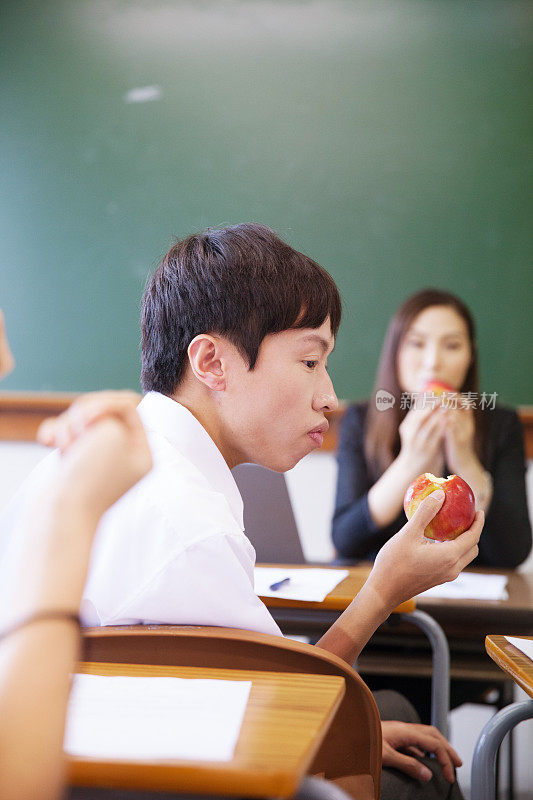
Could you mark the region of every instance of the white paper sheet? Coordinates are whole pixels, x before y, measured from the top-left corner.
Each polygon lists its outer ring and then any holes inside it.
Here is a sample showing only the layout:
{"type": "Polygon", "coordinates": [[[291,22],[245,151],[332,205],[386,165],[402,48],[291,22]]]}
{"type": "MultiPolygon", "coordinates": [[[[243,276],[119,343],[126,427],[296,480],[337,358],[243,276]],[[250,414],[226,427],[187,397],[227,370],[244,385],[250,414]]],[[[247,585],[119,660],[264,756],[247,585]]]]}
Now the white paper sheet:
{"type": "Polygon", "coordinates": [[[504,636],[507,640],[507,641],[519,649],[523,653],[533,662],[533,641],[519,637],[504,636]]]}
{"type": "Polygon", "coordinates": [[[462,572],[456,580],[437,586],[420,594],[419,597],[427,597],[443,599],[467,599],[490,600],[501,600],[509,598],[506,590],[507,580],[506,575],[496,575],[462,572]]]}
{"type": "Polygon", "coordinates": [[[338,570],[323,568],[288,569],[281,567],[255,567],[254,574],[254,581],[255,591],[258,596],[320,602],[349,574],[349,570],[338,570]],[[270,590],[271,585],[284,579],[290,577],[290,581],[277,590],[270,590]]]}
{"type": "Polygon", "coordinates": [[[71,755],[116,760],[175,759],[217,761],[231,760],[238,738],[251,686],[249,681],[198,680],[169,677],[117,677],[77,674],[74,678],[67,714],[64,750],[71,755]]]}

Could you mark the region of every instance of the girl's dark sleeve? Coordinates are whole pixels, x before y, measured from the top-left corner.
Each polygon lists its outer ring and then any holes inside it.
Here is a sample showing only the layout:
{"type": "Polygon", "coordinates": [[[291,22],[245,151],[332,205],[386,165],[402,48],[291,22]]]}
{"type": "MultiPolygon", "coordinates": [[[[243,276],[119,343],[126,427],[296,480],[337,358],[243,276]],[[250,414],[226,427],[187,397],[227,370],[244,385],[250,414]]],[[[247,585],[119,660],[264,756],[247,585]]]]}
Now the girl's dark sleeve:
{"type": "Polygon", "coordinates": [[[332,539],[338,553],[341,557],[349,559],[373,559],[377,552],[394,531],[378,528],[372,519],[368,505],[368,491],[371,486],[368,477],[364,449],[364,415],[360,408],[352,405],[346,412],[341,422],[337,455],[338,471],[334,514],[332,524],[332,539]]]}
{"type": "Polygon", "coordinates": [[[515,568],[526,559],[531,549],[532,535],[527,505],[525,478],[526,467],[524,450],[522,425],[516,412],[506,410],[501,430],[497,431],[497,440],[494,460],[490,467],[493,480],[493,495],[479,543],[479,554],[475,564],[506,568],[515,568]]]}

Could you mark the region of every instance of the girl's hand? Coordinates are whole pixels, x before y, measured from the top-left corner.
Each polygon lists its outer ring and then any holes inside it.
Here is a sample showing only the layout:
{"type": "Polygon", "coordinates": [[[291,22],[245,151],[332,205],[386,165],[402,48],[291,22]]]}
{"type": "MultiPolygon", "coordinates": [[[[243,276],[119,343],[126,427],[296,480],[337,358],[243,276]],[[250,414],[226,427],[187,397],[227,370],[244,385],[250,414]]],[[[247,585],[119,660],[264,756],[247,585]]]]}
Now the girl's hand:
{"type": "Polygon", "coordinates": [[[419,474],[425,472],[430,471],[438,475],[443,471],[443,440],[446,421],[440,407],[419,409],[412,407],[398,428],[401,442],[400,458],[405,466],[405,473],[408,477],[408,482],[419,474]]]}
{"type": "Polygon", "coordinates": [[[460,474],[468,470],[470,465],[477,460],[474,447],[475,426],[473,408],[468,408],[456,409],[443,409],[443,414],[445,418],[444,439],[444,450],[446,462],[449,468],[453,473],[460,474]]]}

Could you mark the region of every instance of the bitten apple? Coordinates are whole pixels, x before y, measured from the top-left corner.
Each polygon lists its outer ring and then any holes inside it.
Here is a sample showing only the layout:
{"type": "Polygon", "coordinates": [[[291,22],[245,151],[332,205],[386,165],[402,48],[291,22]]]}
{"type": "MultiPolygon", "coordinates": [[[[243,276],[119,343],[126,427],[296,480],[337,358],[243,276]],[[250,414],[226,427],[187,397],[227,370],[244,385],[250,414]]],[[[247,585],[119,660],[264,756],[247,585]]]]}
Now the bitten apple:
{"type": "Polygon", "coordinates": [[[430,381],[425,384],[424,389],[424,393],[432,393],[439,396],[448,393],[456,393],[456,389],[449,384],[439,381],[430,381]]]}
{"type": "Polygon", "coordinates": [[[473,493],[469,485],[460,476],[452,475],[445,478],[439,478],[430,473],[426,473],[419,476],[407,489],[404,498],[404,508],[407,519],[411,519],[422,500],[435,490],[442,489],[445,493],[445,499],[439,511],[424,530],[424,534],[427,538],[439,541],[452,540],[471,527],[475,516],[475,501],[473,493]]]}

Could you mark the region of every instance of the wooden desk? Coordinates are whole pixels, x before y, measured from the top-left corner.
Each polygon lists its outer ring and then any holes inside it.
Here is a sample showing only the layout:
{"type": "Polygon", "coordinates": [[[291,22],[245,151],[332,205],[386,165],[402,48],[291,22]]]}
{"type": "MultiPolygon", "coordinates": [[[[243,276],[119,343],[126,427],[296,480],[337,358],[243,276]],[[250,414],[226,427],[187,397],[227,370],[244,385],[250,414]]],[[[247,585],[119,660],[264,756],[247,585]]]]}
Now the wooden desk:
{"type": "MultiPolygon", "coordinates": [[[[280,608],[296,608],[310,610],[333,611],[342,612],[347,608],[365,583],[371,570],[371,565],[367,564],[343,567],[331,567],[325,564],[326,569],[349,570],[349,575],[340,582],[326,597],[323,602],[316,602],[292,600],[275,597],[262,597],[263,602],[271,609],[280,608]]],[[[393,613],[408,613],[415,610],[417,604],[413,598],[397,606],[393,613]]],[[[259,566],[294,569],[303,569],[311,567],[305,564],[292,565],[268,564],[257,564],[259,566]]]]}
{"type": "MultiPolygon", "coordinates": [[[[466,571],[488,574],[505,574],[508,578],[508,599],[494,601],[417,598],[417,607],[431,615],[444,631],[449,643],[451,654],[451,679],[490,682],[501,685],[509,681],[509,676],[485,656],[485,637],[488,630],[498,634],[511,633],[520,637],[533,634],[533,573],[520,573],[513,570],[494,569],[478,567],[466,571]]],[[[424,657],[425,642],[419,634],[403,622],[393,626],[394,620],[390,624],[380,628],[372,641],[376,646],[375,654],[367,653],[368,663],[361,662],[361,669],[376,674],[382,669],[387,652],[387,642],[392,643],[391,633],[401,636],[406,646],[418,654],[423,662],[416,669],[416,675],[428,674],[430,667],[429,654],[424,657]]],[[[409,667],[405,658],[404,668],[414,674],[414,663],[409,667]]]]}
{"type": "MultiPolygon", "coordinates": [[[[533,633],[533,573],[520,573],[513,570],[501,570],[479,567],[467,571],[489,574],[505,574],[508,578],[508,599],[495,601],[440,599],[419,597],[397,608],[396,612],[410,613],[414,608],[428,613],[443,629],[448,639],[452,653],[451,677],[493,679],[502,682],[508,678],[486,659],[484,641],[487,630],[500,634],[512,631],[517,636],[533,633]],[[474,654],[478,663],[471,662],[474,654]]],[[[346,608],[362,586],[371,569],[371,564],[364,563],[348,568],[350,573],[322,603],[310,603],[272,598],[262,598],[286,634],[313,635],[322,632],[346,608]]],[[[361,671],[376,674],[389,671],[388,657],[394,653],[395,667],[406,674],[429,675],[432,669],[425,636],[405,620],[392,616],[388,622],[379,628],[372,640],[372,646],[366,649],[359,662],[361,671]],[[399,635],[406,647],[419,653],[419,662],[414,673],[411,667],[415,665],[411,656],[403,662],[398,660],[397,643],[399,635]],[[375,648],[375,656],[371,654],[375,648]]]]}
{"type": "MultiPolygon", "coordinates": [[[[498,666],[503,670],[533,699],[533,662],[523,653],[513,645],[502,635],[491,635],[486,637],[485,643],[487,653],[498,666]]],[[[533,642],[533,637],[520,637],[526,638],[533,642]]]]}
{"type": "Polygon", "coordinates": [[[533,573],[521,573],[514,570],[494,569],[481,567],[466,570],[470,572],[489,574],[505,574],[508,578],[508,599],[495,601],[479,600],[439,600],[428,598],[417,598],[417,605],[432,615],[439,623],[450,638],[480,637],[482,646],[487,631],[491,631],[495,634],[504,634],[512,631],[513,635],[530,635],[533,631],[533,573]]]}
{"type": "Polygon", "coordinates": [[[133,762],[68,757],[68,778],[71,785],[112,788],[260,797],[290,797],[297,790],[326,734],[345,692],[344,679],[337,676],[309,675],[204,668],[92,663],[81,663],[78,672],[105,675],[157,676],[253,681],[251,691],[234,757],[229,763],[191,762],[173,760],[133,762]]]}
{"type": "MultiPolygon", "coordinates": [[[[533,631],[533,573],[519,573],[514,570],[494,569],[478,567],[466,571],[488,574],[505,574],[508,578],[508,599],[495,601],[439,599],[422,597],[407,601],[396,608],[394,613],[408,613],[418,608],[427,612],[438,622],[449,636],[471,636],[478,633],[484,637],[488,629],[500,634],[511,630],[517,635],[527,635],[533,631]]],[[[320,603],[306,602],[267,597],[262,599],[269,608],[297,608],[313,610],[344,611],[364,584],[372,568],[371,563],[362,563],[355,566],[339,567],[339,569],[349,569],[349,575],[320,603]]],[[[304,568],[307,565],[285,565],[291,569],[304,568]]],[[[281,566],[267,564],[259,566],[281,566]]]]}
{"type": "MultiPolygon", "coordinates": [[[[533,699],[522,702],[516,702],[502,709],[485,725],[478,739],[473,757],[471,779],[471,800],[494,800],[496,793],[496,760],[498,751],[505,735],[515,727],[519,722],[533,718],[533,699]]],[[[489,655],[501,669],[526,691],[530,698],[533,697],[533,662],[519,650],[507,641],[503,635],[491,635],[486,637],[486,650],[489,655]]],[[[523,637],[532,641],[533,637],[523,637]]]]}

